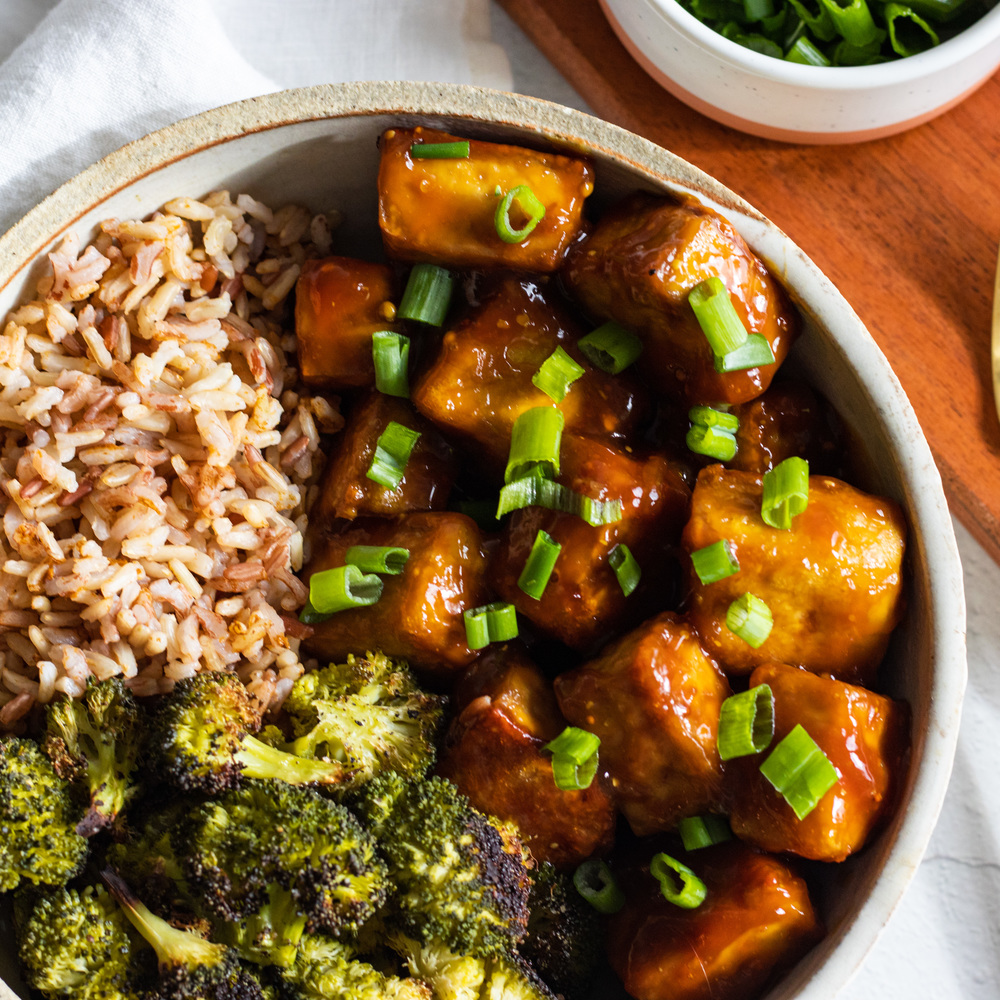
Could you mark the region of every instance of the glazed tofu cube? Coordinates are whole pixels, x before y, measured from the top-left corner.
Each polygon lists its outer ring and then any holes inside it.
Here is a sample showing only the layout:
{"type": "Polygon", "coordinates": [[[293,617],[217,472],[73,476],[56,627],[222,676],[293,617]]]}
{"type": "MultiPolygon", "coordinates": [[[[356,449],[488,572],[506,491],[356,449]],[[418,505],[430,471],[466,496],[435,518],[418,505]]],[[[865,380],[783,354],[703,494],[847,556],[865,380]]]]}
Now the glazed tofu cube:
{"type": "Polygon", "coordinates": [[[453,781],[479,810],[517,824],[534,858],[567,869],[609,848],[614,836],[616,813],[601,773],[586,790],[561,790],[555,785],[550,754],[541,748],[561,733],[567,724],[560,714],[551,685],[521,649],[512,644],[488,651],[469,668],[459,685],[468,701],[457,705],[459,713],[451,725],[438,766],[438,772],[453,781]]]}
{"type": "Polygon", "coordinates": [[[865,689],[774,662],[757,668],[750,677],[750,685],[768,684],[774,697],[775,731],[770,747],[758,755],[737,758],[727,763],[726,784],[730,801],[730,820],[734,833],[744,841],[767,851],[792,853],[814,860],[838,862],[860,849],[890,810],[907,768],[909,715],[908,706],[865,689]],[[838,773],[838,780],[802,820],[760,772],[760,766],[772,750],[799,723],[829,759],[838,773]]]}
{"type": "Polygon", "coordinates": [[[558,404],[565,418],[565,430],[615,440],[630,437],[647,413],[646,395],[629,372],[614,377],[593,367],[575,345],[582,333],[557,304],[554,290],[536,280],[509,278],[500,281],[478,308],[444,336],[434,360],[413,389],[413,404],[429,419],[467,444],[490,468],[502,470],[508,456],[512,426],[518,415],[533,407],[554,405],[552,399],[531,382],[546,359],[560,346],[584,371],[558,404]]]}
{"type": "Polygon", "coordinates": [[[612,319],[635,331],[644,341],[644,352],[639,364],[643,375],[659,391],[681,394],[690,403],[737,403],[753,399],[766,389],[797,333],[797,317],[783,290],[726,219],[696,202],[682,203],[637,192],[609,211],[587,238],[574,245],[562,274],[573,295],[596,317],[612,319]],[[723,374],[715,371],[712,350],[686,298],[699,282],[714,276],[721,279],[748,333],[761,334],[770,344],[776,361],[766,366],[723,374]]]}
{"type": "Polygon", "coordinates": [[[712,810],[720,801],[723,769],[716,745],[720,705],[732,693],[723,674],[702,648],[694,631],[674,614],[664,613],[616,641],[595,659],[556,678],[554,687],[561,711],[570,723],[600,736],[600,760],[611,776],[614,798],[636,834],[641,836],[672,828],[679,819],[712,810]]]}
{"type": "MultiPolygon", "coordinates": [[[[400,260],[440,262],[446,266],[483,267],[497,266],[526,271],[547,272],[557,270],[580,231],[584,201],[593,190],[593,170],[582,158],[471,139],[468,158],[430,159],[411,156],[411,147],[418,143],[449,143],[461,138],[436,130],[418,127],[414,129],[390,129],[381,136],[378,180],[380,225],[387,255],[400,260]],[[544,216],[522,242],[505,242],[498,234],[494,219],[499,200],[514,188],[527,185],[546,210],[544,216]]],[[[514,230],[522,228],[525,223],[515,206],[510,215],[514,230]]]]}
{"type": "Polygon", "coordinates": [[[362,654],[376,648],[391,656],[404,658],[426,677],[446,677],[470,663],[477,654],[467,645],[463,611],[485,603],[485,565],[478,526],[466,516],[445,512],[411,513],[393,520],[359,519],[344,531],[319,540],[303,575],[307,581],[315,572],[344,565],[347,549],[356,545],[395,546],[407,548],[410,554],[402,574],[384,577],[382,597],[373,605],[341,611],[314,627],[314,634],[305,642],[309,651],[318,657],[340,662],[349,653],[362,654]]]}
{"type": "Polygon", "coordinates": [[[563,435],[559,482],[581,495],[598,500],[619,500],[623,506],[622,520],[594,527],[574,514],[533,506],[512,512],[502,530],[500,541],[491,558],[491,580],[498,593],[541,631],[579,651],[589,651],[613,633],[663,608],[673,588],[679,532],[687,515],[690,492],[676,465],[660,454],[643,455],[619,451],[593,439],[563,435]],[[546,532],[562,547],[547,585],[539,599],[527,595],[517,584],[540,529],[546,532]],[[642,573],[638,589],[627,597],[609,561],[609,552],[620,542],[628,547],[642,573]]]}
{"type": "Polygon", "coordinates": [[[392,274],[389,266],[343,257],[305,261],[297,282],[295,316],[299,368],[303,381],[310,386],[340,390],[374,385],[374,368],[372,354],[372,334],[380,330],[396,331],[400,328],[389,320],[394,315],[392,274]]]}
{"type": "Polygon", "coordinates": [[[729,842],[679,857],[706,884],[706,900],[697,908],[685,909],[666,902],[648,868],[625,875],[626,906],[609,920],[607,941],[610,964],[618,974],[628,994],[636,1000],[744,1000],[758,996],[762,987],[773,977],[792,965],[823,936],[823,928],[810,900],[805,881],[780,859],[761,854],[739,843],[729,842]]]}
{"type": "Polygon", "coordinates": [[[690,520],[684,530],[683,547],[688,554],[725,538],[740,564],[737,574],[704,586],[691,571],[688,617],[709,653],[731,674],[749,674],[755,666],[772,660],[799,665],[818,673],[828,672],[842,680],[870,685],[889,638],[902,613],[902,566],[906,531],[903,513],[894,501],[869,495],[833,478],[810,476],[808,507],[794,519],[790,531],[771,528],[761,519],[762,479],[750,472],[730,471],[715,464],[700,472],[693,495],[690,520]],[[764,643],[756,649],[726,627],[726,612],[732,602],[748,591],[766,603],[774,624],[764,643]]]}
{"type": "Polygon", "coordinates": [[[446,506],[456,471],[452,450],[433,425],[417,414],[406,400],[373,392],[351,411],[324,473],[320,495],[310,513],[310,525],[323,528],[336,518],[352,519],[359,516],[388,517],[413,511],[442,509],[446,506]],[[421,433],[405,467],[403,478],[395,489],[386,487],[368,477],[378,440],[391,421],[421,433]]]}

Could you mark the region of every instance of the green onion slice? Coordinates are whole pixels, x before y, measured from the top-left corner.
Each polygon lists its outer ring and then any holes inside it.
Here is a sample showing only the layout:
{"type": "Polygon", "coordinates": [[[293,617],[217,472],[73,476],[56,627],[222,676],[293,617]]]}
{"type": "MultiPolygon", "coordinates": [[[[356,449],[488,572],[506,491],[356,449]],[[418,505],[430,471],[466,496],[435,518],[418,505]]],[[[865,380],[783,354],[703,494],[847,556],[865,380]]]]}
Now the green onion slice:
{"type": "Polygon", "coordinates": [[[618,374],[637,360],[642,351],[642,342],[637,335],[614,321],[609,321],[587,334],[579,340],[577,346],[596,367],[610,374],[618,374]]]}
{"type": "Polygon", "coordinates": [[[309,579],[309,604],[314,612],[321,615],[330,615],[342,610],[371,605],[377,602],[382,594],[383,582],[376,574],[364,574],[356,565],[346,565],[314,573],[309,579]]]}
{"type": "Polygon", "coordinates": [[[770,745],[774,732],[774,701],[772,691],[768,684],[760,684],[746,691],[731,696],[724,700],[720,708],[717,742],[720,759],[727,760],[760,753],[770,745]]]}
{"type": "Polygon", "coordinates": [[[775,12],[775,8],[773,0],[743,0],[744,13],[747,21],[761,21],[774,16],[775,12]]]}
{"type": "Polygon", "coordinates": [[[849,0],[844,6],[837,0],[817,0],[827,11],[839,35],[850,44],[857,46],[863,46],[884,40],[886,33],[876,25],[866,0],[849,0]]]}
{"type": "Polygon", "coordinates": [[[939,37],[926,21],[907,5],[896,3],[886,3],[883,9],[883,14],[888,29],[890,44],[894,52],[903,57],[917,54],[939,44],[939,37]]]}
{"type": "Polygon", "coordinates": [[[561,439],[564,422],[563,412],[554,407],[535,407],[521,413],[516,419],[512,429],[509,456],[504,478],[505,484],[524,477],[536,470],[546,478],[550,479],[559,474],[561,439]]]}
{"type": "Polygon", "coordinates": [[[731,830],[725,817],[715,814],[707,814],[703,816],[689,817],[680,820],[677,828],[685,850],[692,851],[707,847],[730,840],[732,836],[731,830]]]}
{"type": "Polygon", "coordinates": [[[497,206],[494,217],[495,228],[498,235],[504,242],[515,244],[523,242],[545,216],[545,207],[528,185],[519,185],[508,191],[497,206]],[[515,205],[527,220],[521,228],[514,230],[510,217],[511,210],[515,205]]]}
{"type": "Polygon", "coordinates": [[[727,610],[726,617],[726,626],[735,634],[754,648],[759,648],[766,640],[773,626],[773,619],[769,608],[765,602],[748,591],[732,602],[727,610]]]}
{"type": "Polygon", "coordinates": [[[692,565],[702,585],[708,585],[729,577],[737,573],[740,567],[731,543],[725,539],[720,540],[691,553],[692,565]]]}
{"type": "Polygon", "coordinates": [[[389,575],[397,575],[401,574],[410,555],[410,550],[402,547],[364,546],[351,546],[345,554],[345,563],[359,567],[362,572],[389,575]]]}
{"type": "Polygon", "coordinates": [[[687,446],[690,451],[710,457],[723,462],[729,461],[735,456],[738,445],[734,435],[718,427],[695,424],[688,431],[685,440],[687,446]]]}
{"type": "Polygon", "coordinates": [[[550,510],[576,515],[592,526],[597,526],[618,522],[623,518],[623,503],[618,500],[599,501],[582,495],[560,484],[535,474],[530,474],[509,483],[502,488],[496,513],[497,519],[512,511],[529,506],[540,506],[550,510]]]}
{"type": "Polygon", "coordinates": [[[749,334],[741,346],[723,356],[714,356],[713,365],[717,372],[724,373],[749,369],[763,366],[774,363],[775,357],[768,341],[762,334],[749,334]]]}
{"type": "Polygon", "coordinates": [[[515,609],[512,604],[500,602],[492,603],[464,611],[464,619],[468,646],[474,650],[479,650],[494,642],[507,641],[518,636],[518,628],[515,609]]]}
{"type": "Polygon", "coordinates": [[[388,489],[396,489],[403,478],[406,466],[420,433],[391,420],[378,439],[374,456],[366,474],[368,478],[388,489]]]}
{"type": "Polygon", "coordinates": [[[702,425],[708,427],[714,427],[731,434],[735,434],[739,428],[739,419],[735,414],[708,406],[700,405],[691,408],[688,412],[688,418],[692,424],[702,425]]]}
{"type": "Polygon", "coordinates": [[[688,301],[714,355],[720,357],[734,351],[747,340],[748,333],[733,304],[726,286],[718,276],[712,276],[696,285],[689,293],[688,301]]]}
{"type": "Polygon", "coordinates": [[[459,158],[470,158],[470,141],[461,141],[430,143],[415,143],[411,145],[410,152],[411,157],[416,158],[448,159],[459,158]]]}
{"type": "Polygon", "coordinates": [[[555,350],[542,364],[532,377],[532,383],[555,402],[561,402],[567,393],[571,384],[586,372],[560,345],[555,350]]]}
{"type": "Polygon", "coordinates": [[[429,263],[417,263],[411,270],[398,311],[398,316],[403,319],[415,321],[434,326],[442,326],[450,304],[453,285],[453,276],[448,270],[429,263]]]}
{"type": "Polygon", "coordinates": [[[574,871],[573,880],[574,886],[581,896],[598,912],[608,915],[619,912],[625,904],[625,897],[606,862],[593,859],[584,862],[574,871]]]}
{"type": "Polygon", "coordinates": [[[831,62],[806,36],[800,36],[785,55],[785,60],[805,65],[820,66],[830,66],[831,62]]]}
{"type": "Polygon", "coordinates": [[[659,881],[662,894],[667,901],[681,908],[694,909],[701,905],[708,893],[703,881],[687,866],[666,854],[661,852],[653,856],[650,865],[650,874],[659,881]]]}
{"type": "Polygon", "coordinates": [[[305,624],[311,625],[318,624],[328,619],[331,615],[318,613],[309,600],[307,599],[306,603],[301,610],[299,616],[299,621],[305,624]]]}
{"type": "Polygon", "coordinates": [[[374,333],[372,339],[373,359],[375,371],[375,384],[378,391],[384,394],[409,399],[408,365],[410,342],[408,336],[388,331],[379,331],[374,333]]]}
{"type": "Polygon", "coordinates": [[[774,529],[791,530],[793,518],[804,512],[808,504],[809,490],[809,468],[808,461],[796,456],[791,456],[766,473],[763,478],[763,487],[761,516],[765,523],[774,529]]]}
{"type": "Polygon", "coordinates": [[[839,779],[837,770],[800,723],[784,738],[761,765],[760,772],[768,781],[786,800],[800,821],[805,818],[839,779]]]}
{"type": "Polygon", "coordinates": [[[584,790],[590,786],[596,773],[598,765],[598,758],[596,754],[584,764],[577,764],[567,757],[555,756],[552,759],[553,778],[556,785],[561,791],[584,790]]]}
{"type": "Polygon", "coordinates": [[[518,587],[528,596],[538,600],[544,592],[562,548],[561,544],[555,541],[548,533],[539,529],[526,562],[517,582],[518,587]]]}
{"type": "Polygon", "coordinates": [[[598,769],[600,739],[593,733],[568,725],[558,737],[546,744],[543,748],[553,753],[552,762],[554,782],[560,790],[581,790],[590,786],[598,769]]]}
{"type": "Polygon", "coordinates": [[[610,551],[608,555],[608,562],[615,574],[623,594],[627,597],[633,593],[638,585],[641,577],[641,569],[627,545],[618,542],[610,551]]]}

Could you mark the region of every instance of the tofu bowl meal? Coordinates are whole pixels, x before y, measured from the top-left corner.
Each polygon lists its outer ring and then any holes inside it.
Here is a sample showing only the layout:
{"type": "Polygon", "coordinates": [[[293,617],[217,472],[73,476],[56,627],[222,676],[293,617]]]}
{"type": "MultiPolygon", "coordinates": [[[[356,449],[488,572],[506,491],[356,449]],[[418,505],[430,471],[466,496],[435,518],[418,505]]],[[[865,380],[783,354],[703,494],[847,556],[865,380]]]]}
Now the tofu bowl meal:
{"type": "Polygon", "coordinates": [[[351,84],[291,91],[210,111],[132,143],[63,186],[0,239],[0,548],[0,920],[0,994],[56,1000],[313,998],[827,1000],[852,976],[915,872],[942,803],[954,753],[965,674],[962,573],[940,480],[909,404],[883,356],[839,293],[783,233],[712,178],[645,140],[578,112],[514,95],[430,84],[351,84]]]}

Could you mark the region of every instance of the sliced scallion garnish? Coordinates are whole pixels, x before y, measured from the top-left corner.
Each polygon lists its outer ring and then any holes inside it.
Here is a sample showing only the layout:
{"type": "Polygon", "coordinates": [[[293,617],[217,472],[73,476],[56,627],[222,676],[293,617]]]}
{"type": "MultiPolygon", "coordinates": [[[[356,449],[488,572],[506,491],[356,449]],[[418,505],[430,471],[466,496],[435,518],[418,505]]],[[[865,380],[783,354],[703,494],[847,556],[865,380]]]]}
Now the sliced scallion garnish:
{"type": "Polygon", "coordinates": [[[768,781],[786,800],[800,821],[806,817],[838,780],[838,773],[830,761],[801,724],[797,724],[784,739],[780,741],[760,767],[761,773],[768,781]]]}
{"type": "Polygon", "coordinates": [[[532,377],[533,384],[557,403],[563,400],[571,384],[585,373],[585,369],[574,361],[560,345],[542,364],[532,377]]]}
{"type": "Polygon", "coordinates": [[[791,456],[772,469],[766,472],[763,478],[763,489],[761,511],[761,516],[765,523],[771,527],[782,530],[790,530],[792,526],[792,519],[805,511],[808,505],[809,489],[809,468],[808,461],[796,456],[791,456]]]}
{"type": "Polygon", "coordinates": [[[707,894],[707,889],[703,881],[687,866],[661,851],[653,857],[650,864],[650,873],[660,884],[660,892],[668,902],[685,909],[694,909],[701,905],[707,894]]]}
{"type": "Polygon", "coordinates": [[[433,326],[441,326],[447,314],[451,299],[453,284],[453,276],[448,270],[429,263],[418,263],[412,267],[397,314],[400,318],[419,322],[433,326]]]}
{"type": "Polygon", "coordinates": [[[713,276],[697,284],[688,294],[688,301],[715,357],[721,357],[739,348],[747,339],[748,333],[732,302],[727,288],[719,277],[713,276]]]}
{"type": "Polygon", "coordinates": [[[767,639],[773,626],[773,620],[768,604],[748,591],[732,602],[728,607],[725,620],[728,629],[753,648],[759,648],[767,639]]]}
{"type": "Polygon", "coordinates": [[[737,442],[734,435],[718,427],[700,424],[693,424],[687,433],[685,440],[686,445],[690,451],[710,457],[722,462],[730,461],[735,455],[737,450],[737,442]]]}
{"type": "Polygon", "coordinates": [[[820,66],[830,66],[831,62],[807,37],[803,36],[798,38],[785,55],[785,60],[805,65],[820,66]]]}
{"type": "Polygon", "coordinates": [[[345,565],[313,573],[309,581],[309,605],[314,613],[318,615],[328,616],[343,610],[371,605],[377,602],[382,594],[383,582],[376,574],[364,574],[356,565],[345,565]]]}
{"type": "Polygon", "coordinates": [[[726,819],[722,816],[715,814],[707,814],[703,816],[689,817],[680,820],[677,828],[685,850],[692,851],[705,848],[732,839],[732,832],[726,819]]]}
{"type": "Polygon", "coordinates": [[[641,577],[641,569],[627,545],[623,543],[618,543],[609,551],[608,562],[615,574],[623,594],[627,597],[633,593],[638,585],[641,577]]]}
{"type": "Polygon", "coordinates": [[[557,737],[542,748],[552,753],[553,776],[556,785],[563,791],[580,790],[590,787],[598,767],[600,739],[594,734],[576,727],[568,726],[557,737]]]}
{"type": "Polygon", "coordinates": [[[773,694],[769,685],[761,684],[746,691],[731,696],[724,700],[720,708],[717,738],[717,746],[721,760],[727,760],[759,753],[768,747],[773,737],[774,729],[774,715],[773,694]]]}
{"type": "Polygon", "coordinates": [[[739,563],[733,551],[731,543],[724,538],[716,542],[691,553],[692,565],[702,585],[708,585],[719,581],[733,575],[739,571],[739,563]]]}
{"type": "Polygon", "coordinates": [[[384,394],[404,398],[409,398],[408,371],[410,340],[404,335],[388,331],[378,331],[372,335],[373,358],[376,390],[384,394]]]}
{"type": "Polygon", "coordinates": [[[378,439],[374,456],[366,474],[368,478],[388,489],[396,489],[404,477],[405,469],[420,433],[391,420],[378,439]]]}
{"type": "Polygon", "coordinates": [[[528,185],[518,185],[507,192],[498,204],[494,216],[495,229],[499,237],[505,242],[514,244],[523,242],[545,216],[545,207],[528,185]],[[526,219],[525,224],[516,230],[511,223],[511,211],[515,206],[526,219]]]}
{"type": "Polygon", "coordinates": [[[410,157],[417,158],[450,159],[463,158],[470,158],[470,141],[461,141],[430,143],[415,143],[410,146],[410,157]]]}
{"type": "Polygon", "coordinates": [[[554,481],[532,474],[513,481],[502,488],[496,513],[497,519],[512,511],[529,506],[540,506],[547,509],[576,515],[592,526],[614,523],[622,519],[623,505],[619,500],[600,501],[582,495],[554,481]]]}
{"type": "Polygon", "coordinates": [[[517,582],[519,589],[530,597],[540,599],[547,585],[561,550],[562,546],[543,530],[539,529],[526,562],[517,582]]]}
{"type": "Polygon", "coordinates": [[[759,334],[750,334],[741,346],[722,356],[716,355],[713,360],[714,369],[720,373],[726,373],[760,367],[774,363],[775,358],[769,343],[765,337],[759,334]]]}
{"type": "Polygon", "coordinates": [[[610,915],[619,912],[625,904],[625,897],[606,862],[596,859],[592,859],[583,862],[574,872],[573,883],[578,892],[594,909],[603,914],[610,915]]]}
{"type": "Polygon", "coordinates": [[[515,608],[511,603],[493,602],[489,604],[464,611],[464,619],[468,646],[474,650],[479,650],[494,642],[506,641],[518,637],[518,628],[515,608]]]}
{"type": "Polygon", "coordinates": [[[535,471],[549,479],[559,474],[561,441],[564,419],[562,412],[554,407],[535,407],[521,413],[516,419],[512,428],[510,450],[504,478],[505,484],[521,478],[535,471]]]}
{"type": "Polygon", "coordinates": [[[739,419],[736,415],[725,410],[702,405],[689,408],[688,417],[691,423],[703,425],[707,427],[716,427],[720,430],[730,434],[735,434],[739,428],[739,419]]]}
{"type": "Polygon", "coordinates": [[[609,321],[598,327],[580,339],[577,346],[596,367],[610,374],[618,374],[638,359],[642,351],[642,342],[636,334],[614,321],[609,321]]]}
{"type": "Polygon", "coordinates": [[[345,562],[350,565],[356,565],[362,572],[389,575],[398,575],[402,573],[410,554],[409,549],[402,547],[374,546],[363,546],[350,546],[345,555],[345,562]]]}

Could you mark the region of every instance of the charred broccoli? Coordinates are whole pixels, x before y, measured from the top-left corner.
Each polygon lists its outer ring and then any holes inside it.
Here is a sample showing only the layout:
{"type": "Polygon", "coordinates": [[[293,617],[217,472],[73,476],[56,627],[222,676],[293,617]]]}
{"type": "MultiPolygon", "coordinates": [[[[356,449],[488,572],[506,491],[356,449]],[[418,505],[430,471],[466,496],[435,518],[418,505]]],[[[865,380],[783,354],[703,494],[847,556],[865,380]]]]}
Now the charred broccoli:
{"type": "Polygon", "coordinates": [[[343,764],[300,757],[277,749],[249,734],[258,728],[260,720],[244,685],[234,674],[203,673],[177,684],[172,694],[162,699],[152,723],[151,744],[164,778],[182,791],[200,791],[213,795],[238,785],[242,777],[279,780],[290,784],[339,783],[347,777],[343,764]]]}
{"type": "Polygon", "coordinates": [[[530,879],[520,844],[508,829],[474,809],[453,784],[443,778],[432,777],[413,783],[379,779],[362,789],[359,806],[372,825],[389,866],[389,875],[397,890],[385,920],[392,928],[421,942],[436,938],[458,953],[481,957],[505,953],[523,936],[527,923],[530,879]]]}
{"type": "Polygon", "coordinates": [[[80,811],[73,806],[68,783],[59,777],[50,761],[35,742],[25,738],[12,737],[0,740],[0,891],[13,890],[24,879],[34,884],[63,885],[83,867],[89,843],[75,831],[80,811]]]}
{"type": "Polygon", "coordinates": [[[526,936],[519,946],[519,950],[554,992],[568,998],[577,997],[586,991],[603,949],[599,918],[596,910],[579,895],[570,876],[560,873],[550,864],[545,863],[535,873],[529,901],[530,911],[526,936]]]}
{"type": "Polygon", "coordinates": [[[130,942],[123,913],[102,887],[89,886],[81,890],[66,888],[51,890],[39,897],[18,929],[19,954],[27,983],[48,997],[72,1000],[113,1000],[130,995],[129,966],[130,942]]]}
{"type": "Polygon", "coordinates": [[[131,891],[125,882],[113,871],[106,869],[102,877],[127,918],[155,952],[158,960],[158,981],[148,994],[148,1000],[264,1000],[259,982],[244,971],[235,953],[225,945],[209,941],[193,930],[178,929],[149,910],[131,891]]]}
{"type": "Polygon", "coordinates": [[[134,791],[132,781],[138,754],[139,708],[119,677],[101,681],[90,680],[82,699],[63,699],[51,702],[47,710],[47,731],[43,746],[59,775],[69,781],[86,787],[90,807],[77,826],[77,832],[87,837],[110,825],[117,817],[134,791]]]}
{"type": "Polygon", "coordinates": [[[310,789],[273,782],[255,782],[229,792],[196,808],[184,826],[186,850],[181,864],[191,886],[200,893],[205,906],[224,921],[247,921],[244,932],[254,940],[292,943],[280,927],[289,924],[293,937],[301,933],[300,926],[312,932],[321,929],[332,934],[354,934],[383,902],[388,892],[385,866],[377,854],[374,840],[347,809],[310,789]],[[260,921],[251,919],[267,907],[260,921]]]}
{"type": "Polygon", "coordinates": [[[422,777],[434,759],[434,739],[446,699],[421,691],[408,667],[376,652],[359,659],[349,655],[346,663],[335,664],[307,673],[297,680],[283,706],[291,719],[294,741],[284,748],[298,755],[339,761],[347,771],[346,787],[357,787],[384,770],[398,771],[412,777],[422,777]]]}

